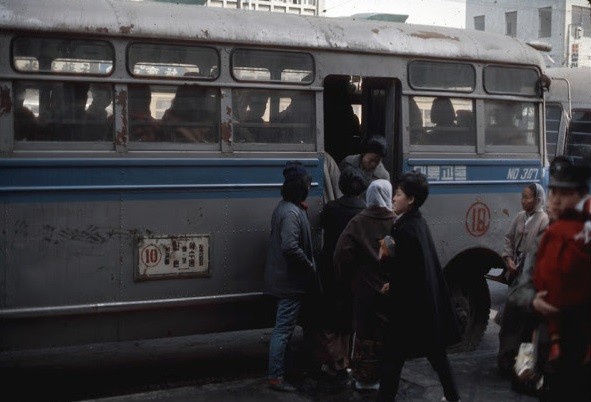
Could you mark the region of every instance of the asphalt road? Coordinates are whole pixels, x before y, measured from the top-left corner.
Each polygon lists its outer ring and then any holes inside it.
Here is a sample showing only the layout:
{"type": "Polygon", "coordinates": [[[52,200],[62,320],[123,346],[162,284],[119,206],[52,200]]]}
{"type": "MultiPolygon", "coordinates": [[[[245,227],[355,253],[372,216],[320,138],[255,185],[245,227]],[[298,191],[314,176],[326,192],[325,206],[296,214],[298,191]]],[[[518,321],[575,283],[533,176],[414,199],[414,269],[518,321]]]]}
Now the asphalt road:
{"type": "MultiPolygon", "coordinates": [[[[278,393],[267,388],[264,379],[266,373],[268,345],[271,329],[255,330],[145,341],[94,345],[47,350],[12,353],[0,353],[0,375],[3,380],[3,395],[16,395],[9,400],[24,401],[87,401],[94,400],[103,402],[154,401],[235,401],[239,402],[278,401],[374,401],[376,392],[362,393],[353,391],[351,387],[338,387],[303,376],[295,381],[299,391],[293,394],[278,393]]],[[[491,320],[504,303],[507,286],[488,281],[491,292],[491,315],[486,334],[476,351],[453,354],[450,358],[464,402],[497,401],[536,401],[537,399],[513,392],[507,379],[500,377],[496,370],[495,361],[498,342],[498,326],[491,320]]],[[[436,376],[425,359],[416,359],[407,362],[404,368],[398,400],[416,402],[441,400],[442,391],[436,376]]],[[[301,329],[293,336],[296,353],[301,345],[301,329]]]]}

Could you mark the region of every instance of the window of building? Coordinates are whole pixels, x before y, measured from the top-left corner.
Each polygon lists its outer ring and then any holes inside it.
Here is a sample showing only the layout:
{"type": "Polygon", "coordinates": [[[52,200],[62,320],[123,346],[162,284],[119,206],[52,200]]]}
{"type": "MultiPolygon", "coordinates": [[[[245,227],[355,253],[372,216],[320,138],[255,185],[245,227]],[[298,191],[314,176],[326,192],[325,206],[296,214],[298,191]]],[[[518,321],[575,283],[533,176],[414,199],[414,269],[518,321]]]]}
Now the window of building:
{"type": "Polygon", "coordinates": [[[538,38],[544,38],[551,37],[552,25],[552,7],[547,7],[539,9],[539,33],[538,38]]]}
{"type": "Polygon", "coordinates": [[[485,31],[485,16],[483,15],[479,15],[481,16],[475,16],[474,19],[474,29],[477,30],[481,31],[485,31]]]}
{"type": "Polygon", "coordinates": [[[516,37],[517,35],[517,13],[518,12],[514,11],[513,12],[509,12],[505,13],[505,34],[512,37],[516,37]]]}
{"type": "Polygon", "coordinates": [[[583,36],[587,37],[591,37],[591,8],[585,7],[576,6],[572,6],[572,29],[577,26],[583,28],[583,36]]]}

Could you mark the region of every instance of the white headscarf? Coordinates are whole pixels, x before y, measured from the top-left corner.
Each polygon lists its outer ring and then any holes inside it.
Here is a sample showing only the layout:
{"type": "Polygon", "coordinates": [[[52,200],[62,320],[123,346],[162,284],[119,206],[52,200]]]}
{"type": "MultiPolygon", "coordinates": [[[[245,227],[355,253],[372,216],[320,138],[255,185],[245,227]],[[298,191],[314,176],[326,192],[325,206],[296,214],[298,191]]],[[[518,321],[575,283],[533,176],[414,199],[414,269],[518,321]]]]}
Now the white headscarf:
{"type": "Polygon", "coordinates": [[[543,188],[539,183],[535,183],[536,187],[536,195],[535,193],[536,199],[536,204],[534,208],[535,212],[539,212],[544,210],[545,200],[545,192],[543,188]]]}
{"type": "Polygon", "coordinates": [[[382,179],[378,179],[370,183],[366,193],[366,201],[367,207],[373,206],[377,206],[386,208],[392,210],[392,187],[391,183],[387,180],[382,179]]]}

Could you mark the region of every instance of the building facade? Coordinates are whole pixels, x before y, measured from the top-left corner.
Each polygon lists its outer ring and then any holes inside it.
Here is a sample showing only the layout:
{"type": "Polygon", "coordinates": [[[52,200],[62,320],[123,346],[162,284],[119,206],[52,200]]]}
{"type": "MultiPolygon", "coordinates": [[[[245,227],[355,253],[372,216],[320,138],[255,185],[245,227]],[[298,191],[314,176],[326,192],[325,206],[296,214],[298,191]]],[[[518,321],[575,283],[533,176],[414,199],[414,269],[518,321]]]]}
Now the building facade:
{"type": "Polygon", "coordinates": [[[552,45],[552,51],[544,52],[547,67],[591,67],[591,5],[589,0],[466,0],[466,29],[472,29],[504,34],[515,37],[526,42],[535,41],[548,43],[552,45]]]}

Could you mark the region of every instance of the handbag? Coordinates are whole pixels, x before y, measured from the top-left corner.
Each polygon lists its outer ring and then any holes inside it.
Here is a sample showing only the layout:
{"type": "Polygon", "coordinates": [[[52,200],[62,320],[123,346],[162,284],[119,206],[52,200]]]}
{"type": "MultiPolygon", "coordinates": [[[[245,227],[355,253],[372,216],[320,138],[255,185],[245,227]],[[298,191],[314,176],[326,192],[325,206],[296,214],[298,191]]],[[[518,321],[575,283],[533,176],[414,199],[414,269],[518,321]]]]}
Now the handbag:
{"type": "Polygon", "coordinates": [[[544,378],[537,367],[537,357],[538,331],[534,330],[532,337],[532,342],[521,343],[516,357],[514,366],[515,380],[516,383],[525,390],[534,395],[541,393],[544,383],[544,378]]]}

